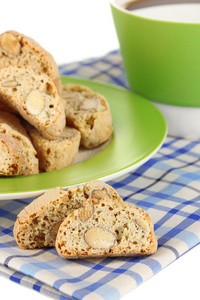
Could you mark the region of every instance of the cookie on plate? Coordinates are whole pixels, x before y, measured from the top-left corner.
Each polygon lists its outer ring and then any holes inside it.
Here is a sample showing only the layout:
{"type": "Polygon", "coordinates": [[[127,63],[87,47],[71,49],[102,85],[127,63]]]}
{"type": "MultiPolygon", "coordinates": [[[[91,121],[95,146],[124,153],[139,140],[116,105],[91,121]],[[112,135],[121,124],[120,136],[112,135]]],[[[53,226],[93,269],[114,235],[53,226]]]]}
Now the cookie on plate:
{"type": "Polygon", "coordinates": [[[25,157],[21,150],[21,144],[19,141],[8,134],[2,133],[0,133],[0,150],[1,154],[0,159],[0,176],[14,176],[23,174],[24,170],[25,161],[25,157]]]}
{"type": "Polygon", "coordinates": [[[67,167],[73,164],[79,149],[80,139],[80,132],[74,128],[69,127],[65,127],[64,129],[58,138],[54,140],[49,140],[42,136],[42,134],[35,128],[31,126],[26,127],[31,138],[33,144],[37,152],[37,156],[39,160],[40,171],[41,170],[46,172],[56,170],[67,167]]]}
{"type": "Polygon", "coordinates": [[[123,201],[112,187],[99,181],[91,181],[83,185],[78,186],[80,187],[71,187],[66,191],[59,187],[47,191],[41,196],[34,200],[20,212],[15,223],[14,230],[14,237],[19,246],[24,249],[30,249],[54,246],[55,244],[56,236],[60,225],[65,218],[75,210],[83,206],[91,194],[97,201],[101,201],[106,193],[108,193],[115,204],[118,205],[123,202],[123,201]]]}
{"type": "Polygon", "coordinates": [[[70,259],[96,257],[119,256],[127,256],[146,255],[153,254],[157,249],[157,241],[154,232],[153,224],[147,212],[135,206],[124,203],[118,206],[115,205],[112,199],[105,197],[103,200],[89,199],[85,202],[84,206],[76,210],[65,219],[59,228],[56,240],[56,248],[59,255],[65,259],[70,259]]]}
{"type": "Polygon", "coordinates": [[[8,66],[12,65],[19,66],[27,66],[27,65],[31,66],[34,70],[39,71],[48,75],[54,82],[58,90],[59,94],[61,93],[61,83],[58,70],[58,67],[52,55],[38,44],[38,43],[31,38],[24,35],[24,34],[11,30],[5,32],[0,35],[0,66],[8,66]]]}
{"type": "Polygon", "coordinates": [[[13,129],[17,131],[25,136],[30,139],[29,135],[28,135],[26,130],[22,124],[21,124],[20,120],[17,116],[12,113],[5,111],[0,110],[0,123],[4,123],[8,125],[13,129]]]}
{"type": "Polygon", "coordinates": [[[20,133],[19,131],[15,130],[8,125],[4,123],[0,123],[0,146],[1,150],[0,165],[0,175],[8,176],[19,175],[24,175],[37,174],[39,171],[39,167],[38,160],[36,157],[36,152],[31,142],[25,135],[20,133]]]}
{"type": "Polygon", "coordinates": [[[40,131],[42,135],[49,139],[55,139],[60,135],[64,128],[66,123],[63,103],[51,78],[44,73],[36,72],[30,67],[9,66],[0,68],[0,100],[16,112],[18,113],[26,120],[40,131]]]}
{"type": "Polygon", "coordinates": [[[62,87],[62,97],[66,103],[65,108],[66,120],[68,125],[73,127],[77,129],[81,132],[81,145],[87,148],[93,148],[98,146],[109,139],[111,137],[113,130],[112,122],[112,118],[109,105],[107,101],[103,96],[98,93],[93,92],[92,90],[87,87],[83,86],[70,84],[67,84],[62,87]]]}

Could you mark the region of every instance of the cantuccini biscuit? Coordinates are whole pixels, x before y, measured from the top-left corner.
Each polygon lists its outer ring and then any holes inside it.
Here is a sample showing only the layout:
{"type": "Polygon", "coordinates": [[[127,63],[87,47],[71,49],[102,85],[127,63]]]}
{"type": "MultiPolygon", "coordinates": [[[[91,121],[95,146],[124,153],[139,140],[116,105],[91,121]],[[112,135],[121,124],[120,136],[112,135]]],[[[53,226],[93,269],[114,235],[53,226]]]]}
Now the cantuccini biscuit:
{"type": "Polygon", "coordinates": [[[65,108],[66,120],[68,125],[73,127],[77,129],[81,132],[81,143],[84,147],[89,148],[93,148],[101,144],[109,139],[113,131],[112,123],[112,119],[109,105],[107,101],[103,96],[98,93],[93,92],[92,90],[87,87],[79,85],[67,84],[62,87],[62,97],[66,103],[65,108]]]}
{"type": "Polygon", "coordinates": [[[20,120],[15,114],[5,111],[0,110],[0,123],[4,123],[8,125],[13,129],[17,131],[25,136],[30,139],[29,135],[28,135],[26,130],[24,126],[22,124],[20,120]]]}
{"type": "Polygon", "coordinates": [[[51,78],[44,73],[36,72],[30,67],[9,66],[0,68],[0,100],[22,116],[27,121],[39,130],[42,134],[44,136],[49,139],[55,139],[60,135],[64,128],[66,123],[64,111],[63,103],[51,78]]]}
{"type": "Polygon", "coordinates": [[[61,83],[58,70],[58,67],[52,55],[42,47],[33,39],[13,30],[4,32],[0,36],[0,66],[8,66],[12,65],[19,66],[25,66],[30,65],[35,71],[39,71],[48,75],[54,82],[58,90],[59,94],[61,93],[61,83]]]}
{"type": "Polygon", "coordinates": [[[91,194],[99,201],[104,198],[106,193],[111,198],[116,205],[123,203],[123,201],[115,190],[110,186],[102,182],[94,180],[78,187],[71,187],[66,191],[59,187],[49,190],[33,201],[20,212],[15,223],[14,232],[15,240],[21,248],[28,249],[33,249],[39,247],[45,247],[54,246],[58,229],[63,220],[75,210],[83,206],[83,204],[87,201],[91,194]]]}
{"type": "Polygon", "coordinates": [[[37,152],[37,156],[39,161],[40,170],[48,172],[51,171],[56,170],[67,167],[73,164],[74,161],[79,150],[80,138],[80,132],[74,128],[69,127],[65,127],[64,129],[58,138],[54,140],[49,140],[44,137],[37,129],[31,126],[26,127],[31,138],[33,144],[37,152]]]}
{"type": "Polygon", "coordinates": [[[19,131],[15,130],[8,125],[4,123],[0,123],[0,138],[1,148],[0,171],[0,175],[6,175],[4,176],[15,175],[24,175],[37,174],[39,171],[39,167],[38,160],[36,157],[36,151],[33,146],[31,142],[25,135],[20,133],[19,131]]]}
{"type": "Polygon", "coordinates": [[[70,259],[96,257],[119,256],[127,256],[146,255],[153,254],[157,249],[157,241],[154,233],[153,224],[147,212],[133,205],[130,205],[126,203],[116,206],[112,199],[106,197],[100,201],[95,199],[88,199],[84,204],[84,206],[76,210],[66,218],[59,228],[56,241],[56,248],[59,255],[65,259],[70,259]]]}

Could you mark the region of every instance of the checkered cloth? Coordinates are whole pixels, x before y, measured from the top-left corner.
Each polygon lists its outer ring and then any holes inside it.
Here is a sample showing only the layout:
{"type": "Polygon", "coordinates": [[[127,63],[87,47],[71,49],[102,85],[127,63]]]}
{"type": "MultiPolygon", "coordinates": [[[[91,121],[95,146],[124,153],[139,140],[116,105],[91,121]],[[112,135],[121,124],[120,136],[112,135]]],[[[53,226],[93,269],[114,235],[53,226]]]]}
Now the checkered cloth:
{"type": "MultiPolygon", "coordinates": [[[[8,201],[0,201],[0,274],[15,282],[28,287],[56,299],[93,299],[97,300],[106,299],[112,300],[119,299],[151,277],[200,242],[200,159],[200,141],[192,141],[167,137],[164,144],[157,154],[134,172],[120,177],[107,183],[113,186],[125,201],[141,207],[147,211],[155,224],[155,233],[158,239],[158,251],[152,256],[139,258],[127,257],[95,259],[73,260],[66,261],[58,257],[55,249],[21,250],[16,244],[13,237],[13,225],[17,215],[32,199],[23,199],[8,201]]],[[[86,61],[60,66],[60,74],[89,78],[96,80],[115,84],[127,87],[121,57],[119,51],[115,51],[102,58],[85,60],[86,61]]]]}

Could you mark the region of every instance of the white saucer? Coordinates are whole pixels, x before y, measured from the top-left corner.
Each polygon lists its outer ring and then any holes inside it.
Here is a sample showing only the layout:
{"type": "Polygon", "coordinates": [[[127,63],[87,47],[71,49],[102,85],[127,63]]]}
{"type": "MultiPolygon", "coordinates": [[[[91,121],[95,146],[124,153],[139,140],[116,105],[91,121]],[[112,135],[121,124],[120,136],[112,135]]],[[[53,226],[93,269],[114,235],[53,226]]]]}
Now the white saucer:
{"type": "Polygon", "coordinates": [[[168,135],[176,137],[179,137],[191,140],[195,140],[200,138],[200,107],[187,107],[168,105],[162,104],[152,101],[151,101],[163,114],[164,115],[168,125],[168,135]]]}

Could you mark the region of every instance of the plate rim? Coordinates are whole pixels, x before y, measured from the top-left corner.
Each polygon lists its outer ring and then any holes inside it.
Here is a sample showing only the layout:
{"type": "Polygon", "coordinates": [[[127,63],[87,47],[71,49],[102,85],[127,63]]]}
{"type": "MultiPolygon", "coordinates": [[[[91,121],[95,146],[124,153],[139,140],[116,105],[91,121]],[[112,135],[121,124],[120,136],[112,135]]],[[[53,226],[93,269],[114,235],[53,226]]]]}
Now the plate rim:
{"type": "MultiPolygon", "coordinates": [[[[90,180],[97,179],[104,181],[108,181],[113,179],[124,175],[136,169],[142,165],[151,158],[154,154],[158,152],[164,142],[165,139],[167,135],[167,123],[163,114],[162,113],[156,106],[146,99],[137,94],[133,93],[127,89],[113,84],[96,81],[85,78],[73,77],[74,76],[61,75],[61,80],[64,79],[68,79],[72,81],[74,80],[77,81],[85,82],[85,86],[89,81],[93,84],[101,85],[101,87],[105,86],[106,87],[110,87],[115,89],[116,90],[120,90],[124,92],[129,92],[135,96],[137,96],[148,102],[150,102],[154,109],[158,111],[158,112],[162,117],[162,118],[165,123],[165,132],[163,132],[163,136],[162,139],[155,149],[149,154],[143,156],[143,158],[138,161],[136,161],[129,165],[119,169],[120,170],[114,171],[104,176],[95,176],[97,177],[90,180]]],[[[39,196],[45,192],[46,191],[50,189],[50,187],[46,189],[39,189],[32,191],[26,192],[8,193],[0,193],[0,201],[2,200],[21,199],[30,198],[39,196]]],[[[79,184],[84,184],[87,180],[86,181],[82,181],[78,183],[75,183],[74,186],[81,185],[79,184]]],[[[64,189],[74,185],[70,185],[72,184],[63,186],[61,187],[64,189]]]]}
{"type": "MultiPolygon", "coordinates": [[[[145,163],[146,162],[153,156],[157,153],[162,146],[163,143],[166,137],[165,135],[165,137],[158,147],[149,155],[147,156],[142,160],[126,168],[120,170],[120,171],[107,175],[103,177],[98,177],[94,179],[100,180],[104,182],[106,182],[122,176],[129,173],[130,172],[135,170],[145,163]]],[[[49,189],[43,189],[45,190],[32,191],[30,192],[16,193],[8,194],[10,193],[4,194],[0,194],[0,201],[3,200],[13,200],[30,198],[37,197],[41,195],[49,189]],[[4,195],[4,198],[1,197],[4,195]]],[[[70,185],[70,187],[73,186],[77,186],[86,183],[86,181],[84,181],[78,184],[70,185]]],[[[62,186],[63,189],[67,189],[69,186],[62,186]]]]}

